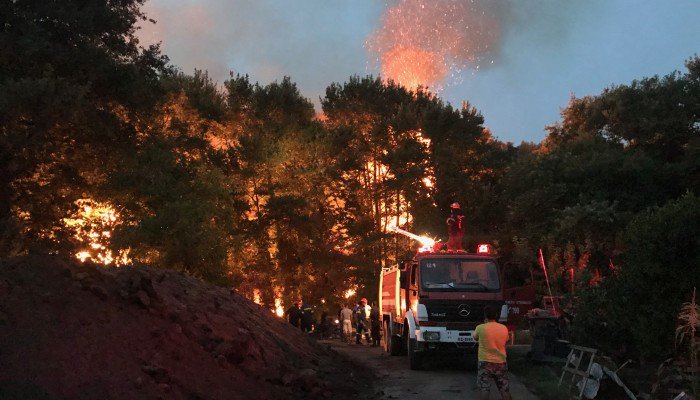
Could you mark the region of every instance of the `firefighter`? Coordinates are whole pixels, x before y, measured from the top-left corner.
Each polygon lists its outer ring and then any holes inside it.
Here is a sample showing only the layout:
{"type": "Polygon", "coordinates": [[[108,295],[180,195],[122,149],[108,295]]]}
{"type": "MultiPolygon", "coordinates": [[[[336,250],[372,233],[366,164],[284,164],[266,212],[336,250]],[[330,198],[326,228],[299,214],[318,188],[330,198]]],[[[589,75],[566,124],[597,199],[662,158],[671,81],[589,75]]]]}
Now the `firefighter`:
{"type": "Polygon", "coordinates": [[[450,216],[447,220],[449,238],[447,244],[447,251],[455,251],[462,250],[462,238],[463,238],[465,229],[462,212],[459,203],[454,202],[451,206],[450,216]]]}
{"type": "Polygon", "coordinates": [[[302,301],[301,312],[301,328],[302,332],[309,333],[313,330],[313,325],[314,321],[313,314],[313,308],[302,301]]]}
{"type": "Polygon", "coordinates": [[[373,303],[373,307],[371,309],[370,316],[370,320],[372,343],[372,347],[375,347],[379,346],[380,340],[380,317],[379,312],[377,308],[376,303],[373,303]]]}
{"type": "Polygon", "coordinates": [[[367,318],[366,309],[362,303],[360,300],[354,310],[356,329],[356,344],[362,344],[362,339],[363,333],[367,335],[367,318]]]}
{"type": "Polygon", "coordinates": [[[287,310],[286,310],[285,314],[288,319],[289,323],[295,327],[299,327],[301,316],[301,311],[299,306],[299,302],[297,301],[287,310]]]}
{"type": "Polygon", "coordinates": [[[370,343],[371,327],[371,320],[370,320],[372,308],[368,303],[367,299],[362,297],[361,302],[361,303],[364,308],[365,312],[365,320],[364,322],[366,342],[370,343]]]}

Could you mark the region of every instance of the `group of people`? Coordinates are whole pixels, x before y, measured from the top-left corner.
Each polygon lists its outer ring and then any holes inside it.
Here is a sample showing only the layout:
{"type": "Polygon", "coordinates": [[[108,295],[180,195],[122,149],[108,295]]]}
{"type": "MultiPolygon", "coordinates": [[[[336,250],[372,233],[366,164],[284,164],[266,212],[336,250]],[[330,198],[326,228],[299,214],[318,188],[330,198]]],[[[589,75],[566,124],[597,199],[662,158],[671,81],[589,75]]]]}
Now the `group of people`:
{"type": "Polygon", "coordinates": [[[342,337],[343,341],[350,343],[352,339],[353,329],[353,324],[355,331],[355,344],[362,344],[363,338],[374,347],[378,346],[380,342],[380,329],[381,325],[379,311],[374,303],[373,306],[367,305],[367,298],[362,298],[352,311],[345,303],[339,312],[339,319],[342,329],[342,337]]]}
{"type": "Polygon", "coordinates": [[[301,300],[297,300],[285,313],[285,315],[291,325],[298,327],[304,332],[308,333],[312,332],[314,328],[314,321],[313,308],[305,303],[301,300]]]}

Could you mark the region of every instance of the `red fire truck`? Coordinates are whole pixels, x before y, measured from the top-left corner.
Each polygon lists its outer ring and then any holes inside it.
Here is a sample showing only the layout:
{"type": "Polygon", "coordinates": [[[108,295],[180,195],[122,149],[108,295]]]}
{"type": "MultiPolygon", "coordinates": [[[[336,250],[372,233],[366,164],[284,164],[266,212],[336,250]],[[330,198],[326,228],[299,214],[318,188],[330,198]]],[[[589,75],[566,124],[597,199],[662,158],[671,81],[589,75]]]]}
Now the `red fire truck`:
{"type": "Polygon", "coordinates": [[[504,289],[503,272],[488,245],[479,245],[477,253],[435,251],[433,247],[423,247],[410,262],[403,262],[396,266],[382,270],[380,281],[379,306],[382,313],[385,351],[393,355],[408,354],[411,369],[420,369],[426,357],[436,354],[454,353],[461,354],[477,352],[477,344],[472,336],[476,326],[484,321],[484,307],[490,305],[501,308],[500,322],[508,323],[509,307],[506,302],[513,304],[516,298],[529,298],[533,288],[515,287],[504,289]]]}

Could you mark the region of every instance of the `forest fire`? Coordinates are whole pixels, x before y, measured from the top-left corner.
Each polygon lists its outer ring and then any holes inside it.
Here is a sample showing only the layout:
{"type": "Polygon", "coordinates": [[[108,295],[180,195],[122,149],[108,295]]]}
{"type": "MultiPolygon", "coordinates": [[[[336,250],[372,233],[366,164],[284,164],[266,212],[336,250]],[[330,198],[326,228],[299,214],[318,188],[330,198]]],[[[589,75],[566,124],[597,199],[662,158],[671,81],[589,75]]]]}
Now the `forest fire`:
{"type": "Polygon", "coordinates": [[[382,27],[366,41],[366,46],[380,64],[382,76],[410,89],[414,90],[421,86],[429,86],[435,91],[441,90],[441,86],[448,76],[458,81],[463,70],[472,65],[476,70],[482,61],[496,47],[496,43],[500,38],[500,27],[498,21],[498,5],[481,1],[446,0],[427,2],[420,0],[401,0],[387,10],[382,20],[382,27]]]}
{"type": "Polygon", "coordinates": [[[99,202],[92,199],[81,199],[75,202],[79,210],[70,217],[62,219],[64,226],[74,231],[74,237],[83,248],[74,255],[83,263],[88,259],[106,265],[113,264],[117,266],[130,264],[129,249],[119,250],[116,256],[109,247],[113,229],[119,224],[119,214],[112,205],[106,202],[99,202]]]}

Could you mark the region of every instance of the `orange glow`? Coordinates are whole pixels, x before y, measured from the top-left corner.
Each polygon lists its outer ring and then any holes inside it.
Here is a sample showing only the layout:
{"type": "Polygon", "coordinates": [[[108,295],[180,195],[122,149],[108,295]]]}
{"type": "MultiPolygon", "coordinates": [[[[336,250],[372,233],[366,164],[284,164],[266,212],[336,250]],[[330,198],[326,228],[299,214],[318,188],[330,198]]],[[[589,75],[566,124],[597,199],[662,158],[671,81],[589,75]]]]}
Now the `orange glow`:
{"type": "Polygon", "coordinates": [[[356,294],[356,289],[352,288],[349,288],[344,294],[344,298],[348,299],[356,294]]]}
{"type": "Polygon", "coordinates": [[[500,40],[500,25],[497,18],[502,6],[498,2],[453,0],[430,1],[420,0],[398,0],[393,6],[389,7],[382,18],[380,28],[372,34],[366,43],[366,47],[380,65],[383,78],[392,80],[412,90],[420,86],[430,86],[433,92],[442,90],[441,86],[449,77],[456,82],[460,80],[463,71],[469,67],[475,72],[487,59],[500,40]]]}
{"type": "Polygon", "coordinates": [[[407,231],[403,230],[399,228],[392,228],[391,231],[408,237],[417,241],[421,244],[420,252],[427,252],[432,250],[436,244],[435,240],[427,236],[420,236],[407,231]]]}
{"type": "Polygon", "coordinates": [[[260,305],[262,303],[261,296],[261,290],[256,288],[253,291],[253,300],[255,303],[260,305]]]}
{"type": "Polygon", "coordinates": [[[81,199],[75,202],[79,210],[69,217],[63,219],[64,226],[74,231],[74,238],[84,247],[74,255],[83,263],[88,259],[106,265],[113,264],[117,266],[130,264],[129,249],[120,249],[116,255],[108,248],[111,237],[111,232],[119,223],[119,214],[112,205],[106,202],[102,203],[91,199],[81,199]]]}
{"type": "Polygon", "coordinates": [[[285,311],[282,305],[282,301],[279,297],[275,299],[275,314],[279,317],[281,318],[284,317],[285,313],[285,311]]]}
{"type": "Polygon", "coordinates": [[[397,47],[384,54],[382,58],[382,75],[411,90],[416,90],[419,86],[441,81],[447,76],[448,69],[441,57],[438,53],[426,51],[419,48],[411,47],[397,47]]]}

